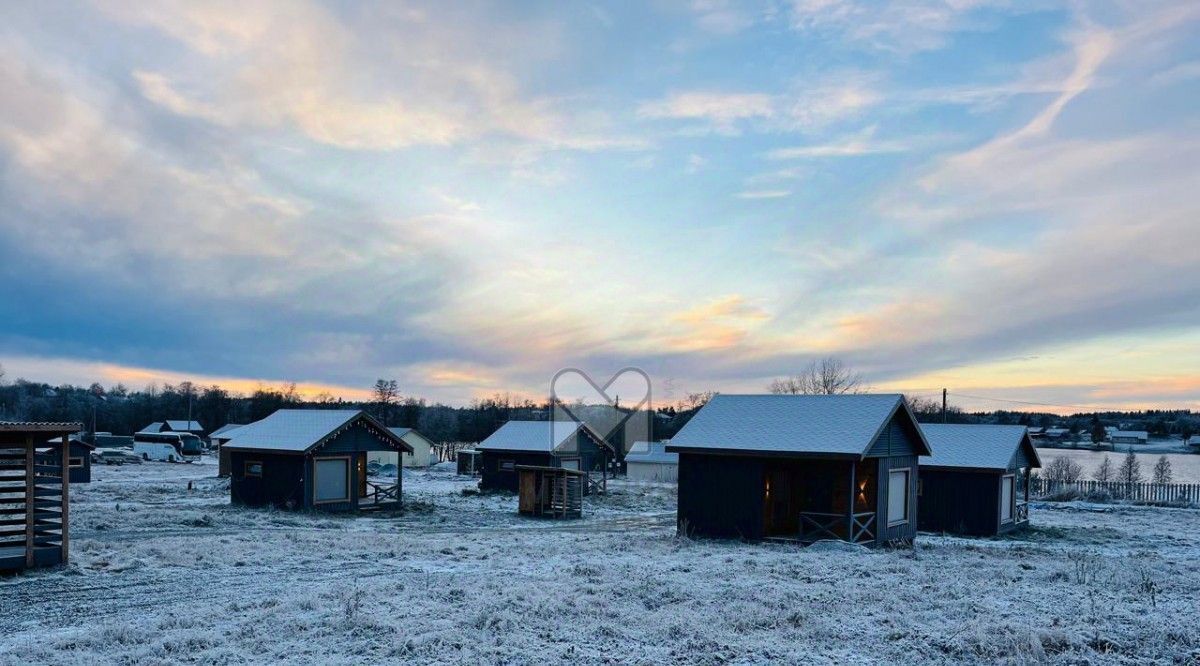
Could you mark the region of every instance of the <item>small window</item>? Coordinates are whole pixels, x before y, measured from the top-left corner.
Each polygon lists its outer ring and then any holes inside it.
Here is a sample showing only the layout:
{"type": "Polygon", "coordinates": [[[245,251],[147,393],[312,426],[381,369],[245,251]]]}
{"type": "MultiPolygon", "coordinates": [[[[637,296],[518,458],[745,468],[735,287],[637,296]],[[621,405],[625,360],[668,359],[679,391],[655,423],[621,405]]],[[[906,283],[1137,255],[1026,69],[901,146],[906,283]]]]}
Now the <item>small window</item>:
{"type": "Polygon", "coordinates": [[[84,466],[84,458],[80,457],[71,457],[69,460],[69,467],[76,468],[80,468],[84,466]]]}
{"type": "Polygon", "coordinates": [[[246,461],[244,468],[244,477],[262,477],[263,467],[263,463],[260,461],[246,461]]]}
{"type": "Polygon", "coordinates": [[[889,473],[888,500],[888,526],[900,525],[908,522],[909,469],[893,470],[889,473]]]}
{"type": "Polygon", "coordinates": [[[1001,490],[1001,523],[1008,523],[1013,521],[1015,495],[1014,490],[1015,478],[1011,475],[1002,477],[1001,490]]]}
{"type": "Polygon", "coordinates": [[[515,471],[515,460],[498,460],[498,471],[515,471]]]}

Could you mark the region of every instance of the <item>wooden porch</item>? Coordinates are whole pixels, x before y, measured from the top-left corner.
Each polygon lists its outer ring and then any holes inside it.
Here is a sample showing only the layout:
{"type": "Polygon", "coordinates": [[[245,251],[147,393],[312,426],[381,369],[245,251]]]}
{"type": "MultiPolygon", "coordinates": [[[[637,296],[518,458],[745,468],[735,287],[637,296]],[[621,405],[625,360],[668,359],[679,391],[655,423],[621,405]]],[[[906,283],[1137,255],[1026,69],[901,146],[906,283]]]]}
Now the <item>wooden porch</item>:
{"type": "Polygon", "coordinates": [[[849,461],[805,460],[774,463],[767,468],[764,483],[764,533],[767,538],[809,544],[826,538],[854,543],[874,543],[879,528],[876,515],[877,471],[875,461],[849,461]]]}
{"type": "Polygon", "coordinates": [[[365,491],[358,499],[358,510],[363,511],[376,511],[395,510],[401,508],[402,504],[401,497],[401,485],[398,480],[392,483],[368,480],[365,483],[365,491]]]}

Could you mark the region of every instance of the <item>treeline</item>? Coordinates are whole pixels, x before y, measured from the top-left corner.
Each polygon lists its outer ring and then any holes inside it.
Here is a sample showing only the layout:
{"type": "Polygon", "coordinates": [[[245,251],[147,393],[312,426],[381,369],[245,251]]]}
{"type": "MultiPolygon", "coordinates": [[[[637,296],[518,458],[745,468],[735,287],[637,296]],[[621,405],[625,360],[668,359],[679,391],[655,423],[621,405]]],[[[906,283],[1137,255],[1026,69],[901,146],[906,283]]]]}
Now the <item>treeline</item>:
{"type": "MultiPolygon", "coordinates": [[[[436,442],[479,442],[508,420],[543,420],[549,417],[548,405],[500,394],[460,407],[429,403],[423,398],[401,396],[395,381],[377,381],[370,400],[348,401],[325,394],[309,398],[300,395],[294,385],[259,388],[247,395],[235,393],[217,386],[197,386],[190,383],[151,385],[137,391],[120,384],[106,388],[97,383],[87,387],[67,385],[56,386],[19,379],[13,382],[0,382],[0,420],[27,421],[79,422],[89,431],[104,432],[127,436],[155,421],[195,419],[208,433],[228,423],[244,424],[259,420],[282,408],[305,409],[365,409],[390,427],[413,427],[436,442]]],[[[656,438],[670,438],[711,394],[694,394],[674,405],[659,409],[653,420],[656,438]]]]}
{"type": "MultiPolygon", "coordinates": [[[[86,429],[126,436],[157,420],[194,418],[209,432],[228,423],[244,424],[257,421],[282,408],[341,409],[366,409],[389,426],[414,427],[436,442],[478,442],[509,420],[541,420],[549,417],[548,405],[499,394],[458,407],[428,402],[422,398],[402,395],[396,380],[378,380],[373,387],[370,400],[348,401],[328,395],[301,397],[293,383],[277,387],[264,386],[244,395],[215,386],[197,386],[187,381],[179,384],[152,384],[138,391],[119,384],[106,388],[96,382],[89,386],[53,385],[19,379],[6,383],[0,368],[0,420],[78,422],[86,429]]],[[[1155,436],[1179,435],[1187,437],[1200,432],[1200,418],[1188,411],[1104,412],[1063,417],[1055,414],[999,410],[991,412],[967,412],[950,404],[945,419],[951,423],[988,423],[1067,427],[1072,433],[1093,433],[1107,425],[1146,430],[1155,436]]],[[[652,418],[654,439],[670,439],[715,392],[690,393],[676,403],[657,408],[652,418]]],[[[920,422],[942,422],[943,416],[940,402],[917,397],[909,400],[920,422]]]]}

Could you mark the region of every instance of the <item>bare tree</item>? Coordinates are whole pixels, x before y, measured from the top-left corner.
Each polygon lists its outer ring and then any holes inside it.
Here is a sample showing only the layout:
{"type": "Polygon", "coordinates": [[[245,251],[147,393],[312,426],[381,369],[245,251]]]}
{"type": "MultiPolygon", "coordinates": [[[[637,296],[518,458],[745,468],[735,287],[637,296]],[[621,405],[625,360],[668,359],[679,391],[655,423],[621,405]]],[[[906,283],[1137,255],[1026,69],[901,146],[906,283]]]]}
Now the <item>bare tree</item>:
{"type": "Polygon", "coordinates": [[[776,394],[831,395],[858,393],[863,392],[863,380],[860,374],[851,370],[840,360],[832,357],[828,357],[817,361],[813,361],[798,375],[773,380],[768,387],[769,392],[776,394]]]}
{"type": "Polygon", "coordinates": [[[399,398],[398,382],[394,379],[388,380],[380,378],[375,383],[372,390],[373,400],[375,407],[375,416],[381,420],[385,425],[389,425],[390,417],[399,398]]]}
{"type": "Polygon", "coordinates": [[[707,404],[717,393],[713,391],[703,391],[701,392],[688,392],[685,396],[679,403],[678,409],[681,411],[692,411],[700,408],[707,404]]]}
{"type": "Polygon", "coordinates": [[[1064,456],[1055,458],[1044,468],[1044,476],[1048,481],[1062,483],[1073,483],[1081,479],[1083,475],[1083,470],[1079,463],[1064,456]]]}
{"type": "Polygon", "coordinates": [[[1132,450],[1130,450],[1125,457],[1117,473],[1117,480],[1122,483],[1129,485],[1141,483],[1143,479],[1141,471],[1140,463],[1132,450]]]}
{"type": "Polygon", "coordinates": [[[1158,460],[1153,470],[1153,482],[1157,484],[1169,484],[1172,482],[1173,474],[1170,460],[1163,454],[1158,460]]]}
{"type": "Polygon", "coordinates": [[[1098,466],[1093,475],[1094,480],[1100,482],[1109,482],[1113,480],[1115,475],[1112,463],[1108,455],[1104,456],[1100,465],[1098,466]]]}

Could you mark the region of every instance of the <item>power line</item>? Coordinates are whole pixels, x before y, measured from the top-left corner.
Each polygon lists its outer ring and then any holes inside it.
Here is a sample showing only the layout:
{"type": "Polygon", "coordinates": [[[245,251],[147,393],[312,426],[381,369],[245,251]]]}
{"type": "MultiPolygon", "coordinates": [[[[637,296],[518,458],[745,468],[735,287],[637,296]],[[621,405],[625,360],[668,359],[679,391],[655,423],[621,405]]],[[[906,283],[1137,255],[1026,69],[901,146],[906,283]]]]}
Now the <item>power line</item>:
{"type": "Polygon", "coordinates": [[[1061,407],[1081,410],[1084,411],[1097,411],[1097,406],[1086,406],[1056,403],[1027,401],[974,395],[951,392],[949,395],[961,398],[992,401],[1033,406],[1040,406],[1061,407]]]}

